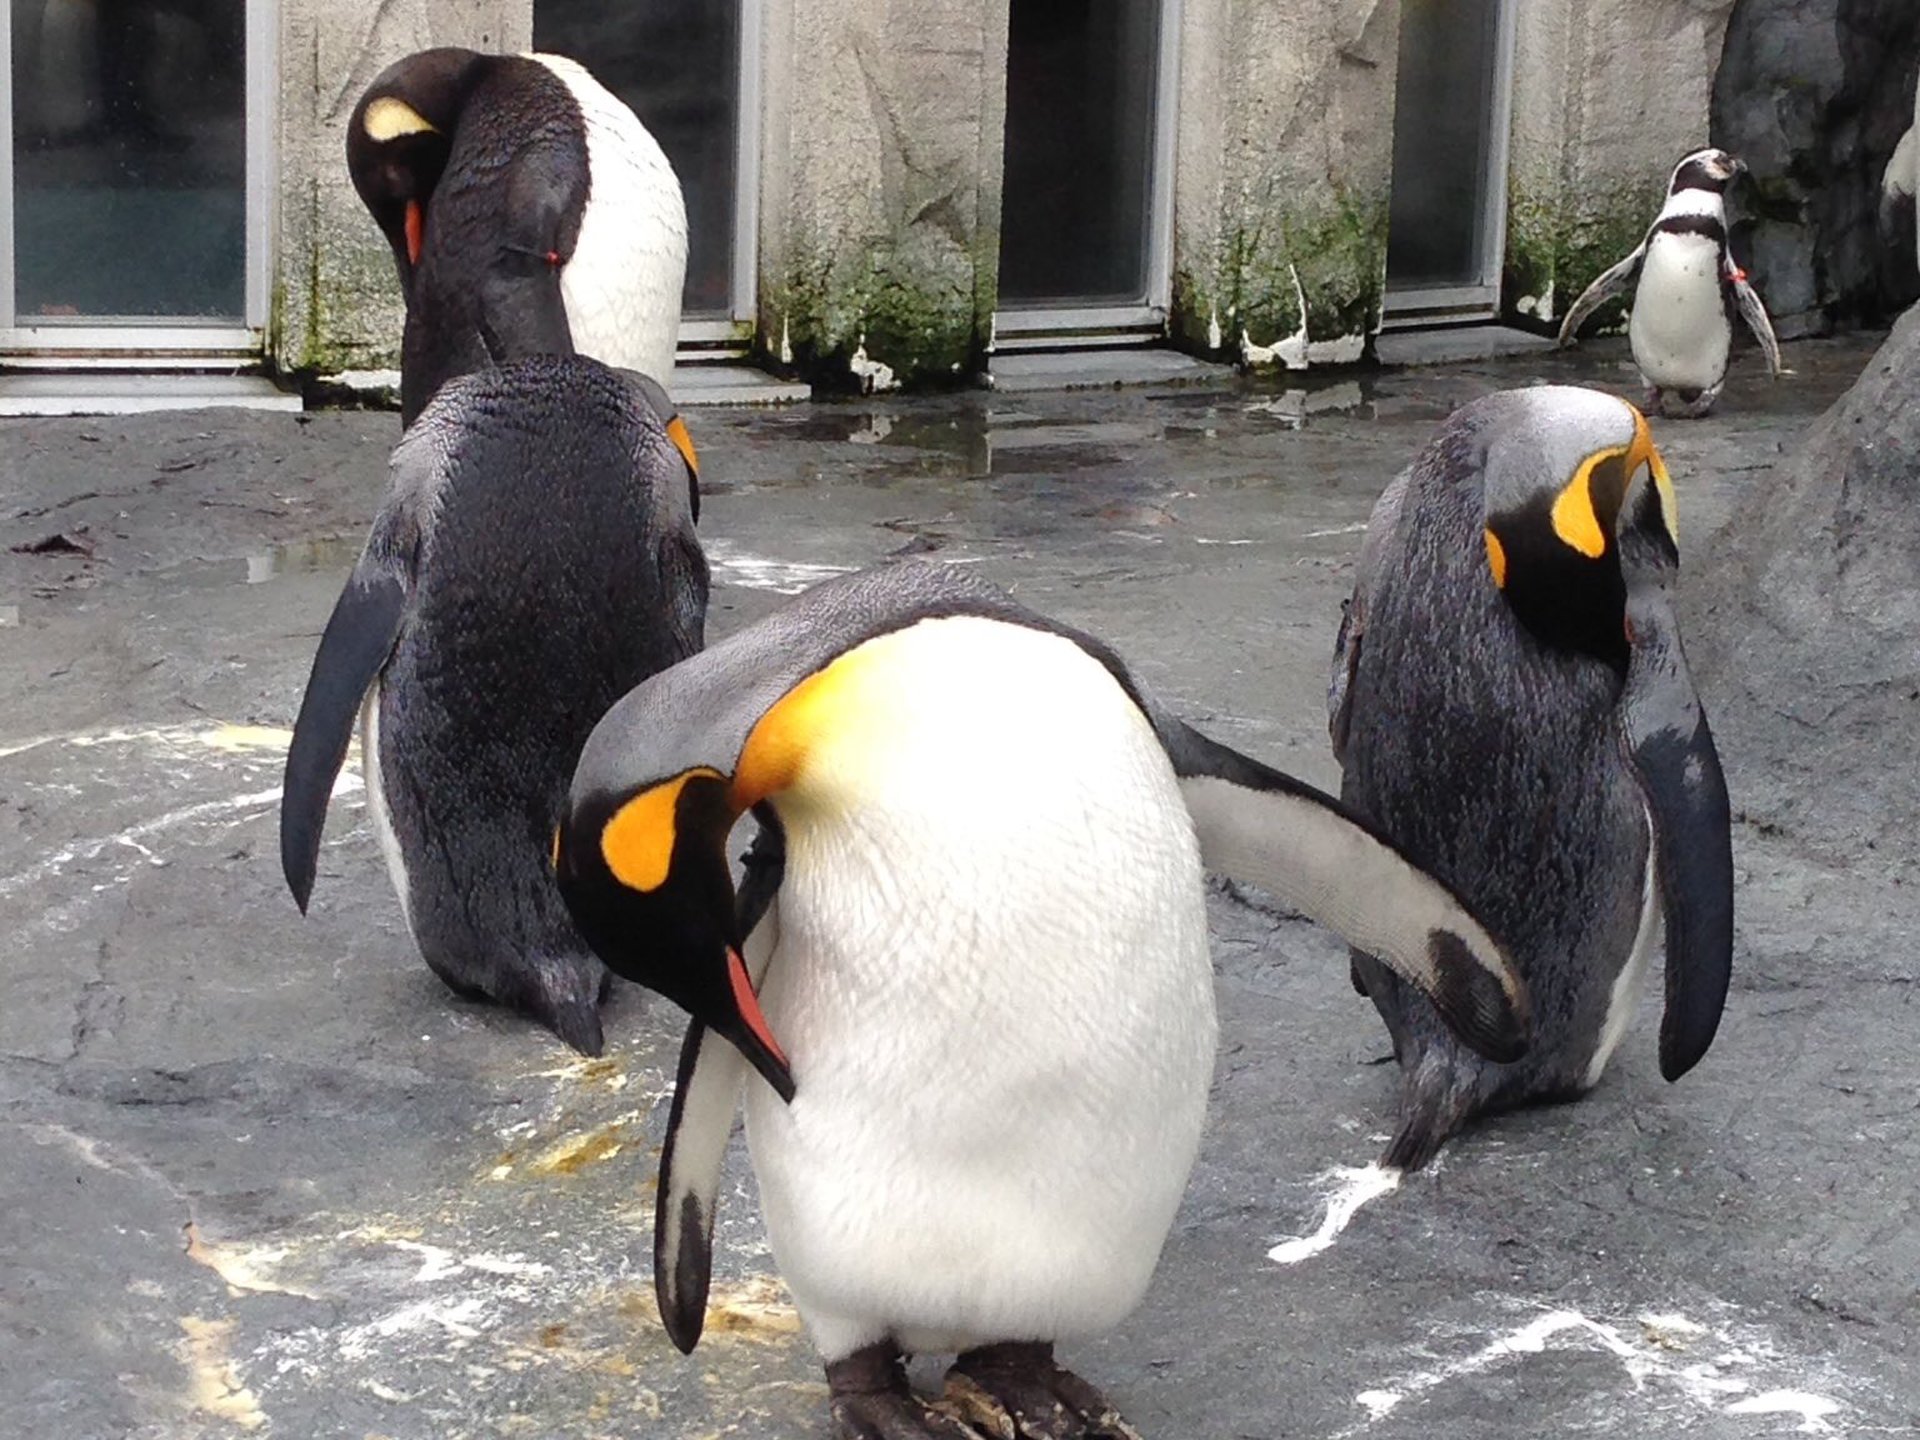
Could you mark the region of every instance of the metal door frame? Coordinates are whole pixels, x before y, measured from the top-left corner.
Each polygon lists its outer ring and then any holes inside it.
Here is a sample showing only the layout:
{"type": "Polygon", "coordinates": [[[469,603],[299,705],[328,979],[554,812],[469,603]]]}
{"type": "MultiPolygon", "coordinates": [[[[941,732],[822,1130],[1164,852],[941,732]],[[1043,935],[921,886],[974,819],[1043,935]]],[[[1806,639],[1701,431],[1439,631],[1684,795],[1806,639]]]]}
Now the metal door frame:
{"type": "Polygon", "coordinates": [[[1021,306],[997,309],[992,320],[997,348],[1022,348],[1023,338],[1029,344],[1070,343],[1076,335],[1088,343],[1110,343],[1130,337],[1112,332],[1137,332],[1134,338],[1151,339],[1163,332],[1171,303],[1173,211],[1180,73],[1180,42],[1185,0],[1160,0],[1154,126],[1148,159],[1146,277],[1145,293],[1139,300],[1109,305],[1021,306]]]}
{"type": "Polygon", "coordinates": [[[737,105],[734,144],[735,177],[728,306],[729,314],[721,318],[682,319],[678,333],[678,349],[698,347],[692,358],[721,346],[742,349],[752,341],[756,321],[760,176],[762,78],[765,37],[764,0],[740,0],[737,105]]]}
{"type": "Polygon", "coordinates": [[[20,325],[15,313],[13,115],[10,12],[0,27],[0,352],[9,366],[75,368],[190,366],[208,358],[254,360],[263,355],[269,318],[277,174],[276,131],[278,91],[279,0],[245,0],[245,271],[241,323],[195,324],[184,318],[139,319],[76,325],[20,325]]]}
{"type": "Polygon", "coordinates": [[[1497,0],[1496,41],[1489,139],[1485,154],[1486,192],[1480,249],[1482,260],[1479,282],[1465,285],[1421,287],[1386,291],[1383,302],[1383,328],[1497,318],[1499,312],[1508,198],[1507,170],[1511,135],[1514,54],[1518,12],[1516,0],[1497,0]]]}

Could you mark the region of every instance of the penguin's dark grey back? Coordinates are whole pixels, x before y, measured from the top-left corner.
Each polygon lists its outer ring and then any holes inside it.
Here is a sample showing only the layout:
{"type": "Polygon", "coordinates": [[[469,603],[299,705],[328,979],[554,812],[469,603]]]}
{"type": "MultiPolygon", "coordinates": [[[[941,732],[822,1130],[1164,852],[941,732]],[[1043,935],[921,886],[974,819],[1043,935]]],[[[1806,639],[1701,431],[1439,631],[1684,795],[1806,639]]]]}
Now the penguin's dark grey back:
{"type": "Polygon", "coordinates": [[[580,747],[607,707],[650,674],[700,649],[709,573],[693,531],[690,476],[636,378],[584,357],[537,357],[449,382],[408,433],[396,457],[394,501],[414,522],[383,527],[390,534],[415,534],[414,586],[401,638],[383,676],[379,733],[388,805],[409,861],[415,939],[438,970],[436,951],[475,957],[504,944],[583,951],[545,861],[580,747]]]}
{"type": "MultiPolygon", "coordinates": [[[[1596,970],[1591,957],[1626,955],[1640,920],[1646,852],[1642,803],[1624,759],[1615,712],[1622,677],[1602,659],[1545,646],[1524,626],[1489,577],[1485,539],[1483,410],[1455,416],[1414,466],[1387,534],[1369,538],[1370,562],[1355,601],[1365,618],[1350,696],[1341,797],[1396,842],[1411,860],[1466,897],[1489,928],[1505,943],[1532,992],[1534,1034],[1530,1055],[1512,1069],[1538,1089],[1578,1078],[1546,1076],[1538,1067],[1567,1061],[1576,1072],[1592,1049],[1565,1043],[1570,1035],[1597,1033],[1605,1015],[1608,986],[1580,983],[1596,970]]],[[[1382,969],[1369,986],[1401,1009],[1409,1030],[1455,1052],[1462,1067],[1484,1063],[1454,1044],[1429,1008],[1382,969]]]]}

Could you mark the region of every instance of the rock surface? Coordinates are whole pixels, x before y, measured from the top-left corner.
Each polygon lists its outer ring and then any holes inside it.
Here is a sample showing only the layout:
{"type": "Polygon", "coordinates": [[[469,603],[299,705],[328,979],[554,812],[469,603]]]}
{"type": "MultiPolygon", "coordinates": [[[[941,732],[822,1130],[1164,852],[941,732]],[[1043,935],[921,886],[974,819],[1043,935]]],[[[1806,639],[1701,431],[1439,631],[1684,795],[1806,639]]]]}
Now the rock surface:
{"type": "Polygon", "coordinates": [[[1712,141],[1745,158],[1753,181],[1733,194],[1733,246],[1751,270],[1782,338],[1822,332],[1836,325],[1888,319],[1920,292],[1913,278],[1884,264],[1876,232],[1881,176],[1903,133],[1913,121],[1916,62],[1920,60],[1920,8],[1905,0],[1739,0],[1730,20],[1711,102],[1712,141]]]}
{"type": "Polygon", "coordinates": [[[1915,766],[1915,739],[1920,736],[1920,306],[1907,312],[1851,390],[1835,404],[1722,533],[1724,548],[1697,595],[1711,621],[1703,628],[1702,671],[1729,699],[1716,712],[1724,748],[1739,756],[1736,806],[1856,871],[1885,871],[1891,883],[1911,885],[1920,875],[1912,838],[1920,824],[1920,769],[1915,766]]]}

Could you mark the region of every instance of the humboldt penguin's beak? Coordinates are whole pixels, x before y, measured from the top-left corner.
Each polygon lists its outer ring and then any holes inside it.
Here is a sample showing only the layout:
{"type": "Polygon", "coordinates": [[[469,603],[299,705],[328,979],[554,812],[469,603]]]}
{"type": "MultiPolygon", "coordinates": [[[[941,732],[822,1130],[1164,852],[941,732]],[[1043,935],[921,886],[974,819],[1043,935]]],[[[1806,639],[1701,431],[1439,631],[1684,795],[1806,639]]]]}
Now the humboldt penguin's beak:
{"type": "Polygon", "coordinates": [[[1666,1002],[1659,1047],[1662,1075],[1672,1082],[1704,1057],[1715,1035],[1729,985],[1733,934],[1733,877],[1728,790],[1711,733],[1686,662],[1669,590],[1677,568],[1677,552],[1651,503],[1652,487],[1641,489],[1635,524],[1622,526],[1619,539],[1626,594],[1625,612],[1629,657],[1621,708],[1624,744],[1650,815],[1657,887],[1666,929],[1666,1002]]]}

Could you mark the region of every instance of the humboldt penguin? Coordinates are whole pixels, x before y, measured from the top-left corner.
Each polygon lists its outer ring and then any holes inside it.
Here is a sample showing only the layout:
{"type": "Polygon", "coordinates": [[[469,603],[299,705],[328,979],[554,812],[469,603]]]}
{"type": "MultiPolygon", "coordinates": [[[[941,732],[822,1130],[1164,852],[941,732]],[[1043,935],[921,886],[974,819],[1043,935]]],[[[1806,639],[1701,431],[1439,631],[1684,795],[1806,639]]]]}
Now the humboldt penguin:
{"type": "Polygon", "coordinates": [[[352,183],[392,246],[407,304],[402,359],[402,420],[410,425],[439,385],[454,376],[530,354],[578,353],[667,382],[672,370],[687,252],[687,222],[680,185],[663,151],[630,110],[573,60],[553,55],[494,55],[443,47],[419,52],[383,70],[361,97],[348,121],[347,156],[352,183]]]}
{"type": "Polygon", "coordinates": [[[1651,957],[1664,930],[1665,1002],[1659,1065],[1670,1082],[1694,1067],[1713,1041],[1730,979],[1733,912],[1729,801],[1711,733],[1687,669],[1671,599],[1678,561],[1674,489],[1642,415],[1624,400],[1582,388],[1546,386],[1498,393],[1461,408],[1375,505],[1333,663],[1330,734],[1343,771],[1342,797],[1415,861],[1458,892],[1502,942],[1526,979],[1533,1013],[1532,1045],[1519,1062],[1495,1063],[1456,1044],[1425,1000],[1358,946],[1353,978],[1387,1022],[1403,1077],[1400,1118],[1383,1163],[1416,1168],[1474,1114],[1575,1097],[1595,1086],[1632,1021],[1651,957]]]}
{"type": "Polygon", "coordinates": [[[598,1008],[609,977],[573,926],[550,873],[550,845],[580,748],[600,713],[640,680],[701,647],[709,571],[693,530],[699,501],[694,450],[664,393],[653,380],[581,357],[531,357],[446,383],[393,453],[389,491],[323,633],[301,705],[286,766],[279,835],[285,879],[304,913],[314,882],[325,812],[357,718],[370,810],[407,925],[425,961],[457,994],[486,997],[530,1014],[580,1051],[597,1055],[604,1044],[598,1008]]]}
{"type": "Polygon", "coordinates": [[[1571,344],[1584,320],[1605,301],[1638,281],[1628,322],[1630,349],[1646,385],[1645,408],[1650,412],[1697,419],[1711,412],[1724,382],[1736,311],[1759,341],[1771,376],[1782,373],[1779,349],[1764,304],[1729,251],[1724,201],[1725,189],[1747,167],[1725,151],[1708,148],[1687,155],[1671,173],[1666,202],[1640,246],[1589,284],[1565,317],[1558,336],[1560,346],[1571,344]]]}
{"type": "Polygon", "coordinates": [[[1207,739],[1169,715],[1104,644],[1036,616],[981,579],[931,562],[904,560],[824,582],[771,616],[642,684],[604,716],[583,751],[555,856],[562,890],[586,938],[615,971],[666,995],[691,1013],[657,1190],[655,1284],[669,1335],[690,1352],[703,1328],[720,1162],[744,1081],[748,1137],[774,1257],[823,1358],[840,1433],[852,1437],[1132,1435],[1104,1397],[1055,1362],[1053,1343],[1112,1327],[1142,1298],[1197,1152],[1216,1042],[1202,865],[1258,882],[1382,956],[1486,1052],[1511,1059],[1524,1048],[1525,998],[1494,942],[1454,898],[1320,793],[1207,739]],[[736,897],[724,848],[731,827],[750,810],[781,838],[736,897]],[[908,1387],[903,1355],[958,1352],[940,1410],[908,1387]]]}

